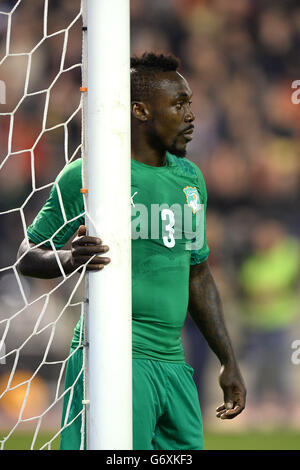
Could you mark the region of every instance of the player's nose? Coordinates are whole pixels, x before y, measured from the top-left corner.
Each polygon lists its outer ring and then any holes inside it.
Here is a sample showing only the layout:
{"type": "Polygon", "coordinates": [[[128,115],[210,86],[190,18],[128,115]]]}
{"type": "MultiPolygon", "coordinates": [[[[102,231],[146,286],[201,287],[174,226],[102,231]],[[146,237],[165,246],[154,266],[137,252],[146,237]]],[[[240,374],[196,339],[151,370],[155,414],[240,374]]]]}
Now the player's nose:
{"type": "Polygon", "coordinates": [[[184,121],[187,122],[193,122],[195,120],[195,116],[193,112],[190,109],[185,115],[184,121]]]}

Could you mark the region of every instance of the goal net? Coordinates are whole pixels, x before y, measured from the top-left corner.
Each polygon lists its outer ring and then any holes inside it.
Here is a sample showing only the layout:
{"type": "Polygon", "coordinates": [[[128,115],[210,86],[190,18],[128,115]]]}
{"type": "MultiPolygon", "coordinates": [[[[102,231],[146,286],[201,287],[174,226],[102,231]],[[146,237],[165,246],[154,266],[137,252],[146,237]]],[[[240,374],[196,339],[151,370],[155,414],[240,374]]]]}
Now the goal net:
{"type": "MultiPolygon", "coordinates": [[[[76,383],[81,380],[87,361],[84,353],[81,368],[73,383],[65,391],[64,382],[67,363],[76,350],[70,352],[69,347],[75,325],[80,317],[83,326],[86,309],[84,278],[85,270],[66,275],[59,261],[54,240],[55,234],[47,241],[55,253],[61,270],[61,277],[51,280],[35,279],[21,276],[18,270],[17,256],[18,246],[24,238],[28,241],[27,229],[47,199],[51,188],[56,185],[65,226],[73,222],[67,219],[56,177],[65,167],[83,154],[81,131],[83,92],[80,88],[82,83],[82,25],[83,3],[78,0],[40,0],[36,3],[29,0],[7,0],[0,4],[0,190],[0,227],[2,244],[0,271],[0,431],[1,449],[57,449],[61,433],[77,419],[81,422],[81,449],[84,449],[85,431],[86,403],[85,399],[77,416],[68,418],[76,383]],[[65,398],[66,413],[65,420],[61,423],[62,402],[65,398]]],[[[85,351],[83,334],[77,348],[85,351]]]]}

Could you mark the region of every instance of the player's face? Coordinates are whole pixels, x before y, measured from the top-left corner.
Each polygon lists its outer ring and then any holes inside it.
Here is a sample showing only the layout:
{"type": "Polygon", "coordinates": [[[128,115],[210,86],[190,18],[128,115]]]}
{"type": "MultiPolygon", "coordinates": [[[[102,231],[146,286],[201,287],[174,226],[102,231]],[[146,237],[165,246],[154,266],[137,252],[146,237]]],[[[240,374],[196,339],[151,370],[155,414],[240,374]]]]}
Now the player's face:
{"type": "Polygon", "coordinates": [[[191,109],[191,100],[192,92],[186,80],[178,72],[171,72],[167,76],[164,73],[164,78],[159,82],[151,100],[150,107],[152,118],[149,123],[150,133],[152,144],[170,152],[175,155],[181,157],[185,157],[187,144],[192,138],[192,134],[194,126],[193,123],[195,117],[191,109]]]}

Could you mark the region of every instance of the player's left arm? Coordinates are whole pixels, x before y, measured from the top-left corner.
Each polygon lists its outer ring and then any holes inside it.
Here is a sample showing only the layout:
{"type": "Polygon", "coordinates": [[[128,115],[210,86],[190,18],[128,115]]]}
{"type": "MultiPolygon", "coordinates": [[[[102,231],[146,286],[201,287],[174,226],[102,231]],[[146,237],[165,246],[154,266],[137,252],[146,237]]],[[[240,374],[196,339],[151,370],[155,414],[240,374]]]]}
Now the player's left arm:
{"type": "Polygon", "coordinates": [[[245,408],[246,394],[246,389],[236,360],[224,319],[221,299],[214,279],[209,267],[208,262],[206,261],[190,267],[189,296],[189,311],[193,319],[209,345],[220,361],[221,367],[219,382],[224,394],[224,403],[217,408],[217,417],[224,419],[231,419],[238,415],[245,408]]]}

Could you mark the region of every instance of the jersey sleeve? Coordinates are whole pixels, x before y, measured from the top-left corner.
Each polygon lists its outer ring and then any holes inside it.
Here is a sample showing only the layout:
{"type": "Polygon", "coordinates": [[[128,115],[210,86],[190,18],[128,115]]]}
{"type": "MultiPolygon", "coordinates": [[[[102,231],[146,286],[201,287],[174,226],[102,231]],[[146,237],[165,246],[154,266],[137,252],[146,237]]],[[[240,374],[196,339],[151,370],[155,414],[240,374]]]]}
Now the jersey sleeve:
{"type": "Polygon", "coordinates": [[[203,205],[203,222],[200,226],[199,230],[204,232],[199,234],[199,238],[203,238],[203,242],[202,247],[197,250],[191,250],[191,258],[190,265],[194,265],[199,264],[207,260],[209,255],[209,248],[207,243],[206,234],[206,218],[207,198],[207,194],[205,182],[204,178],[200,170],[197,165],[191,162],[196,172],[197,176],[197,183],[199,190],[201,201],[203,205]]]}
{"type": "Polygon", "coordinates": [[[82,184],[81,169],[82,163],[80,158],[65,167],[57,177],[53,185],[48,199],[34,220],[32,224],[28,227],[27,232],[29,239],[36,244],[45,241],[44,245],[51,248],[50,239],[52,240],[56,249],[61,249],[76,231],[81,224],[84,224],[84,203],[82,195],[80,191],[82,184]]]}

